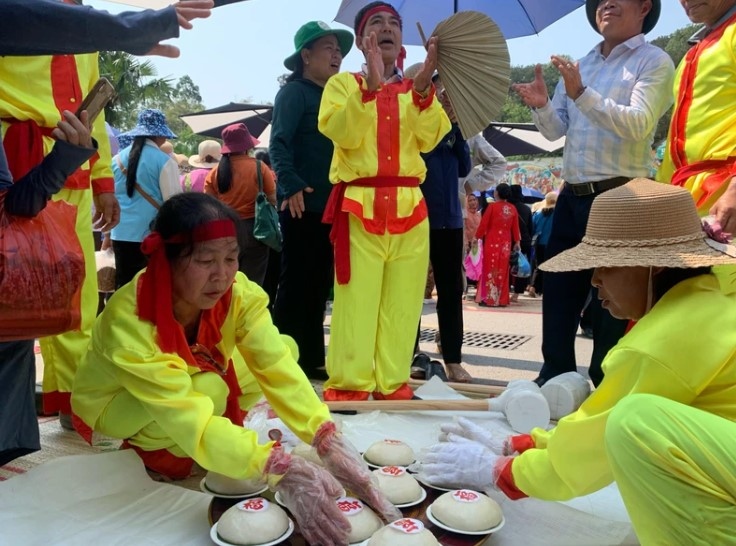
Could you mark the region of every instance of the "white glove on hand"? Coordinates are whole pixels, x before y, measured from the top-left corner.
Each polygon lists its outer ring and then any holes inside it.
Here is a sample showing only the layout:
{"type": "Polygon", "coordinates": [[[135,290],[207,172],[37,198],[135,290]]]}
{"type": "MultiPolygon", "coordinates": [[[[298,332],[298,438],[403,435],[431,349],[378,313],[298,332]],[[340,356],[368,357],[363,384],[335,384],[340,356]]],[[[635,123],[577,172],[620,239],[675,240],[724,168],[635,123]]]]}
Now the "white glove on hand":
{"type": "Polygon", "coordinates": [[[460,417],[452,423],[443,424],[441,427],[441,433],[439,437],[440,442],[456,442],[461,439],[465,439],[477,442],[488,448],[494,453],[500,455],[510,455],[512,452],[508,435],[495,433],[474,423],[465,417],[460,417]]]}
{"type": "Polygon", "coordinates": [[[485,491],[495,487],[497,462],[504,459],[493,453],[483,445],[471,440],[457,438],[457,442],[446,442],[435,444],[426,452],[422,454],[421,468],[419,479],[429,484],[446,487],[466,488],[478,491],[485,491]]]}

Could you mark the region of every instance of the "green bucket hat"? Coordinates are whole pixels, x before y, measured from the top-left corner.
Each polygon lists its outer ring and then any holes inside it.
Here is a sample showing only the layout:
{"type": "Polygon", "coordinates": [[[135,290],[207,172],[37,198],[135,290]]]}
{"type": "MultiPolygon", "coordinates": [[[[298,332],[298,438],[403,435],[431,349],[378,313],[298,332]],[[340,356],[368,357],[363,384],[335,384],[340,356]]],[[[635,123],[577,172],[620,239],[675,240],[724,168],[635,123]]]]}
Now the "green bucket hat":
{"type": "Polygon", "coordinates": [[[346,30],[330,28],[327,24],[321,21],[310,21],[299,28],[294,37],[295,52],[284,60],[284,65],[288,70],[292,71],[296,70],[297,60],[301,54],[301,50],[320,38],[330,35],[335,35],[338,41],[339,46],[343,56],[347,55],[353,45],[353,37],[352,33],[346,30]]]}
{"type": "MultiPolygon", "coordinates": [[[[661,10],[661,0],[652,0],[652,7],[649,13],[645,17],[643,23],[642,33],[646,34],[654,28],[659,18],[661,10]]],[[[596,32],[599,32],[596,21],[596,11],[599,4],[599,0],[586,0],[586,13],[589,23],[596,32]]]]}

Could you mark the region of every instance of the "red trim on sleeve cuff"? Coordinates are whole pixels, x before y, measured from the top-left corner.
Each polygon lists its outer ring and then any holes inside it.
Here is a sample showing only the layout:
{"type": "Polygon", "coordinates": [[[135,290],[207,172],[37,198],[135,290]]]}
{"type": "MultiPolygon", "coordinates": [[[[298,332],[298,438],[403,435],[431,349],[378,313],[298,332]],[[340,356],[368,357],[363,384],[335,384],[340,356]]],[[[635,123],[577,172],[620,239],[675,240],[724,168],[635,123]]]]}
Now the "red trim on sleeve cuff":
{"type": "Polygon", "coordinates": [[[535,444],[532,436],[528,434],[524,434],[520,435],[510,436],[510,444],[513,451],[520,454],[526,451],[535,447],[535,444]]]}
{"type": "Polygon", "coordinates": [[[412,86],[412,97],[414,105],[418,107],[420,111],[427,109],[432,103],[434,99],[436,92],[434,84],[430,84],[430,89],[428,95],[424,99],[412,86]]]}
{"type": "Polygon", "coordinates": [[[114,178],[99,178],[91,181],[94,196],[103,193],[114,193],[114,178]]]}
{"type": "Polygon", "coordinates": [[[361,94],[361,99],[364,104],[375,100],[378,92],[380,89],[379,85],[379,89],[372,91],[368,91],[363,85],[367,85],[367,81],[363,78],[361,74],[354,73],[354,76],[358,84],[361,94]]]}
{"type": "Polygon", "coordinates": [[[505,464],[501,458],[500,462],[504,465],[501,471],[498,475],[498,478],[496,482],[497,487],[512,500],[518,500],[529,496],[516,487],[512,473],[512,465],[515,459],[513,458],[508,458],[505,464]]]}

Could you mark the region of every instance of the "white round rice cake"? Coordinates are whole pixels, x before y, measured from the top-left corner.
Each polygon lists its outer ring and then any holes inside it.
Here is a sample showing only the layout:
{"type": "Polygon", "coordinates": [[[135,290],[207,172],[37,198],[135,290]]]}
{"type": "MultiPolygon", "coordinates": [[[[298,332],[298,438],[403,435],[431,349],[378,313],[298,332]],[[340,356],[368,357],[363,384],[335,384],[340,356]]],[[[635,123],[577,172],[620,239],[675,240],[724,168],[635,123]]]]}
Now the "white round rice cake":
{"type": "Polygon", "coordinates": [[[378,530],[370,539],[367,546],[441,546],[435,537],[424,525],[420,520],[409,518],[402,518],[378,530]]]}
{"type": "Polygon", "coordinates": [[[378,480],[378,486],[391,503],[397,505],[410,503],[418,500],[421,496],[422,492],[421,487],[415,478],[408,473],[405,468],[398,466],[385,466],[373,471],[378,480]]]}
{"type": "Polygon", "coordinates": [[[436,499],[431,505],[432,516],[447,526],[460,531],[477,532],[495,527],[501,523],[503,516],[500,506],[494,500],[483,494],[472,490],[461,489],[445,493],[436,499]]]}
{"type": "Polygon", "coordinates": [[[374,443],[366,450],[364,455],[366,460],[378,466],[408,466],[415,461],[416,456],[412,448],[407,444],[402,441],[393,439],[385,439],[374,443]]]}
{"type": "Polygon", "coordinates": [[[239,502],[225,511],[219,520],[217,527],[218,535],[225,541],[230,543],[244,546],[261,544],[273,541],[283,535],[289,529],[289,520],[285,511],[279,506],[261,497],[256,497],[239,502]]]}

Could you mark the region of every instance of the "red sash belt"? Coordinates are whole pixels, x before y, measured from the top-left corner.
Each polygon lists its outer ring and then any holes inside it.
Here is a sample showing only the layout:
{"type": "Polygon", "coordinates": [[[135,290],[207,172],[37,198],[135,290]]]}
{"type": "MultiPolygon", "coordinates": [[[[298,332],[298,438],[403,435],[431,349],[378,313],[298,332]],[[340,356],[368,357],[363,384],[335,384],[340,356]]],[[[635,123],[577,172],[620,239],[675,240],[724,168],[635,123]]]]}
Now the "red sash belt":
{"type": "Polygon", "coordinates": [[[736,157],[730,157],[726,159],[716,159],[706,160],[682,166],[675,170],[671,183],[678,186],[684,187],[688,179],[696,175],[707,171],[714,170],[714,173],[706,177],[700,189],[702,193],[696,204],[698,208],[703,204],[707,202],[710,197],[717,192],[728,179],[736,175],[736,157]]]}
{"type": "Polygon", "coordinates": [[[327,203],[322,222],[331,223],[330,238],[334,248],[336,280],[340,284],[347,284],[351,278],[349,225],[349,213],[342,210],[344,196],[348,185],[362,187],[380,188],[401,187],[419,187],[420,181],[417,177],[381,176],[380,177],[360,178],[347,183],[341,182],[334,185],[327,203]]]}
{"type": "MultiPolygon", "coordinates": [[[[24,176],[33,168],[40,164],[45,157],[43,137],[51,137],[54,128],[40,127],[34,120],[18,120],[7,118],[2,120],[10,125],[4,135],[3,142],[11,174],[15,182],[24,176]]],[[[88,189],[90,185],[90,175],[89,171],[78,169],[67,179],[64,188],[71,189],[88,189]]]]}

